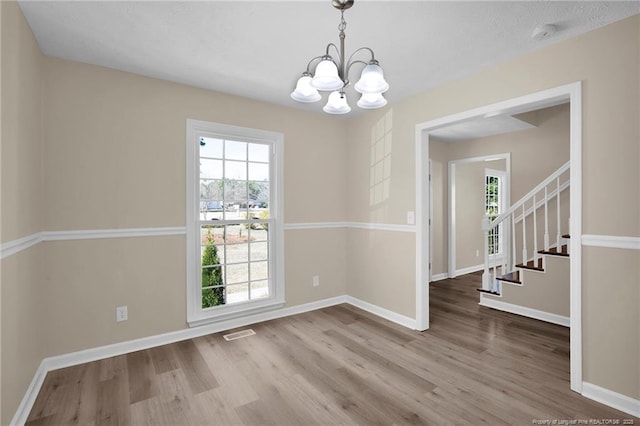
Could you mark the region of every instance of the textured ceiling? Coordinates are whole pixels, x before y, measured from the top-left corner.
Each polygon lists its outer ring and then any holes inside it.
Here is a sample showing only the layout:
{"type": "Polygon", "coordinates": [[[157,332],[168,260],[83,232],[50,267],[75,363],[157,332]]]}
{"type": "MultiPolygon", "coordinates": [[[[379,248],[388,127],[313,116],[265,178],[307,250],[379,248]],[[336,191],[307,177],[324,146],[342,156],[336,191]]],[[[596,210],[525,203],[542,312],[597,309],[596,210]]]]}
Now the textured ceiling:
{"type": "MultiPolygon", "coordinates": [[[[205,2],[21,1],[20,5],[44,53],[49,55],[103,66],[278,104],[320,111],[324,102],[308,105],[296,103],[288,97],[297,79],[311,58],[322,54],[328,42],[338,43],[339,12],[332,7],[329,0],[307,1],[214,1],[205,2]]],[[[363,46],[372,47],[391,87],[385,95],[390,101],[395,101],[474,72],[485,67],[616,21],[640,12],[640,2],[574,2],[540,1],[529,2],[375,1],[359,0],[346,13],[346,55],[363,46]],[[538,24],[554,23],[559,31],[550,39],[535,42],[530,35],[538,24]]],[[[351,105],[355,107],[355,92],[348,92],[351,105]]],[[[355,68],[350,80],[355,81],[360,70],[355,68]]]]}

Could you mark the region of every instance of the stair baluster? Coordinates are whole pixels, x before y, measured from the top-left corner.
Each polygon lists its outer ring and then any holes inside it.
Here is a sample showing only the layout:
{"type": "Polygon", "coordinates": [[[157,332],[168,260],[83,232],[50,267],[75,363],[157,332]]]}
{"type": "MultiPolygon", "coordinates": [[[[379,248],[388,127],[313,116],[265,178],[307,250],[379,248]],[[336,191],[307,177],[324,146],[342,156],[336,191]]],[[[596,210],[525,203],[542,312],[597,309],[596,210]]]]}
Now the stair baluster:
{"type": "Polygon", "coordinates": [[[561,221],[560,192],[561,194],[560,185],[560,176],[558,176],[556,180],[556,187],[557,185],[556,194],[557,212],[556,225],[557,229],[556,244],[557,251],[561,251],[562,243],[561,221]]]}
{"type": "Polygon", "coordinates": [[[515,212],[514,210],[511,214],[512,236],[512,247],[511,245],[512,256],[513,260],[512,261],[511,267],[506,271],[503,273],[507,273],[513,271],[517,263],[516,236],[516,227],[515,212]]]}
{"type": "MultiPolygon", "coordinates": [[[[538,265],[538,259],[540,256],[538,252],[537,235],[537,211],[536,194],[533,197],[533,202],[532,206],[533,212],[533,245],[534,261],[534,265],[538,265]]],[[[526,263],[528,258],[524,258],[522,263],[526,263]]]]}
{"type": "Polygon", "coordinates": [[[482,289],[487,291],[491,291],[489,264],[489,231],[490,233],[489,224],[490,222],[488,217],[485,216],[482,221],[484,240],[484,269],[482,277],[482,289]]]}
{"type": "Polygon", "coordinates": [[[550,244],[549,239],[549,228],[548,223],[549,225],[548,208],[548,190],[547,186],[545,186],[544,191],[544,219],[545,223],[544,242],[544,251],[548,251],[550,247],[549,244],[550,244]]]}
{"type": "Polygon", "coordinates": [[[544,252],[562,252],[563,238],[561,220],[560,193],[570,185],[568,180],[561,186],[561,176],[565,176],[571,163],[567,162],[539,184],[526,195],[498,216],[491,221],[487,215],[482,220],[484,240],[484,269],[482,277],[482,291],[500,295],[503,280],[521,285],[521,274],[515,269],[518,263],[517,237],[516,232],[522,232],[522,264],[529,269],[540,268],[541,255],[538,251],[538,240],[537,209],[544,205],[544,232],[543,236],[544,252]],[[556,248],[550,247],[549,217],[549,198],[556,198],[556,248]],[[534,251],[533,262],[529,262],[527,242],[527,217],[531,213],[533,221],[532,234],[533,241],[532,246],[534,251]],[[544,200],[539,200],[540,194],[544,190],[544,200]],[[499,256],[494,249],[499,246],[501,250],[499,256]],[[504,238],[508,233],[509,228],[511,232],[511,238],[504,238]],[[493,249],[493,260],[490,254],[490,244],[493,249]],[[529,212],[526,207],[527,203],[532,203],[529,212]],[[522,222],[521,228],[516,227],[517,222],[522,222]],[[515,216],[521,210],[521,216],[515,216]],[[498,267],[500,267],[500,276],[498,276],[498,267]],[[506,220],[506,225],[499,229],[506,220]],[[553,187],[555,180],[555,190],[553,187]],[[504,234],[500,232],[501,228],[504,234]]]}
{"type": "Polygon", "coordinates": [[[523,232],[522,241],[523,247],[522,252],[522,256],[523,262],[526,262],[526,259],[528,259],[527,248],[526,227],[526,214],[525,205],[523,202],[522,207],[522,234],[523,232]]]}

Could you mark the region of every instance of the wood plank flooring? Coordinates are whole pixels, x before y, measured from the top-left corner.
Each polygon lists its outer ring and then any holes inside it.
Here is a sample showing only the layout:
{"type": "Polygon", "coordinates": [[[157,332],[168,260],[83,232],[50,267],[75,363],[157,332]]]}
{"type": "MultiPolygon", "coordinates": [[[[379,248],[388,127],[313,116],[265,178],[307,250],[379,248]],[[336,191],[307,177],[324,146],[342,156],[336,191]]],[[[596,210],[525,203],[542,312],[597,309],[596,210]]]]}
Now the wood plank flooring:
{"type": "Polygon", "coordinates": [[[321,425],[346,424],[372,425],[393,424],[532,424],[534,420],[561,420],[630,419],[640,425],[640,420],[580,396],[569,390],[569,329],[481,307],[477,304],[480,275],[472,274],[431,284],[431,329],[423,333],[412,331],[348,305],[342,305],[250,326],[257,335],[226,342],[220,333],[51,372],[47,376],[29,417],[28,425],[321,425]]]}

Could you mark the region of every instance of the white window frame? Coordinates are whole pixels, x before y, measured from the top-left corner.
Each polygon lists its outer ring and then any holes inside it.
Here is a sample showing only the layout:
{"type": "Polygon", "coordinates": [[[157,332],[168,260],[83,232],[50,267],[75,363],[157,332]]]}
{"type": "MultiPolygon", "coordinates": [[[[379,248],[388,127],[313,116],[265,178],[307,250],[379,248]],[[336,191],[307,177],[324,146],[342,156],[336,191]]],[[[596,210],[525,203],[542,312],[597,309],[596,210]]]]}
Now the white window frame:
{"type": "MultiPolygon", "coordinates": [[[[485,168],[484,178],[485,186],[484,190],[486,195],[486,181],[489,176],[498,178],[499,182],[498,193],[499,206],[498,207],[499,214],[503,213],[508,207],[507,201],[508,175],[507,171],[485,168]]],[[[505,245],[504,243],[505,239],[508,235],[505,227],[504,227],[502,223],[499,226],[499,243],[498,252],[490,255],[489,257],[491,261],[502,261],[505,255],[505,245]]],[[[486,204],[486,197],[485,202],[486,204]]]]}
{"type": "Polygon", "coordinates": [[[282,133],[196,120],[187,119],[186,124],[186,268],[187,322],[191,327],[236,317],[244,316],[282,307],[285,303],[284,258],[283,195],[283,180],[284,138],[282,133]],[[270,297],[229,305],[222,305],[214,308],[202,309],[200,257],[200,207],[199,145],[201,137],[224,139],[231,139],[235,141],[269,143],[272,148],[270,179],[269,228],[269,243],[270,297]]]}

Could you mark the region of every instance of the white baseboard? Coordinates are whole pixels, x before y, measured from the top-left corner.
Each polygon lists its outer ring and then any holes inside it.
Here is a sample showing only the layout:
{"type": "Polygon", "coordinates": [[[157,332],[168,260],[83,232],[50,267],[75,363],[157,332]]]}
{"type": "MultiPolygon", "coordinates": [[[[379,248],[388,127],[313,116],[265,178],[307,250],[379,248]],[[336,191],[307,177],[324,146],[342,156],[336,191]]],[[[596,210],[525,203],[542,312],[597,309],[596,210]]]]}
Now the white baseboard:
{"type": "Polygon", "coordinates": [[[13,418],[10,423],[11,426],[16,426],[25,424],[37,397],[38,394],[44,382],[46,376],[49,370],[47,367],[45,360],[42,360],[28,387],[24,397],[23,397],[13,418]]]}
{"type": "Polygon", "coordinates": [[[431,282],[434,282],[442,280],[447,279],[449,276],[447,272],[443,273],[432,275],[431,280],[431,282]]]}
{"type": "Polygon", "coordinates": [[[236,328],[284,317],[311,311],[347,302],[346,296],[335,297],[305,304],[260,313],[243,317],[234,318],[209,324],[127,341],[56,356],[45,358],[49,370],[53,370],[107,358],[164,345],[184,340],[195,338],[236,328]]]}
{"type": "Polygon", "coordinates": [[[32,380],[10,424],[15,425],[23,425],[26,421],[46,376],[49,371],[95,361],[197,337],[284,317],[303,313],[340,304],[347,303],[386,319],[414,330],[416,325],[416,320],[350,296],[343,295],[304,304],[261,313],[244,317],[231,319],[210,324],[112,344],[56,356],[48,357],[43,359],[32,380]]]}
{"type": "Polygon", "coordinates": [[[531,318],[559,325],[569,327],[570,325],[570,318],[568,317],[534,309],[497,300],[487,297],[483,294],[481,294],[479,305],[483,306],[531,318]]]}
{"type": "Polygon", "coordinates": [[[417,329],[416,319],[408,317],[389,310],[353,297],[351,296],[346,296],[346,302],[354,306],[390,321],[414,330],[417,329]]]}
{"type": "Polygon", "coordinates": [[[480,265],[475,265],[470,267],[462,268],[455,271],[456,276],[463,275],[483,270],[484,268],[484,264],[478,264],[480,265]]]}
{"type": "Polygon", "coordinates": [[[591,399],[636,417],[640,417],[640,400],[632,398],[627,396],[610,390],[587,382],[583,382],[582,395],[587,398],[591,399]]]}

